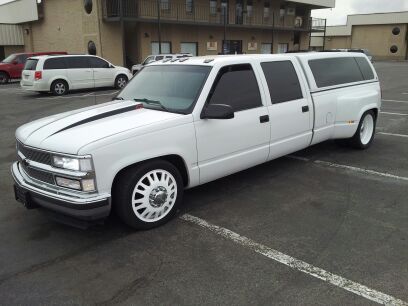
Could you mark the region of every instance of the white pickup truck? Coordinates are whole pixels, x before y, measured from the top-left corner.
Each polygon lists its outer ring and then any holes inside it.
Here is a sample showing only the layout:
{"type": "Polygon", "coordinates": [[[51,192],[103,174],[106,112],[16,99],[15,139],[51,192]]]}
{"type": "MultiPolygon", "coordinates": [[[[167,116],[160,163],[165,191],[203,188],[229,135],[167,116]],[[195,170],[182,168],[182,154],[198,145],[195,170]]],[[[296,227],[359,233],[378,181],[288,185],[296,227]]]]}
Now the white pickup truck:
{"type": "Polygon", "coordinates": [[[71,220],[102,220],[114,209],[125,223],[135,228],[146,229],[163,224],[174,216],[182,200],[184,190],[217,179],[330,139],[344,139],[351,145],[360,149],[368,148],[373,141],[377,119],[381,104],[381,91],[377,74],[365,55],[356,53],[310,53],[285,55],[250,55],[185,58],[177,61],[157,62],[143,68],[112,102],[55,115],[23,125],[16,132],[18,161],[12,165],[12,174],[15,181],[15,198],[30,208],[41,206],[71,220]]]}

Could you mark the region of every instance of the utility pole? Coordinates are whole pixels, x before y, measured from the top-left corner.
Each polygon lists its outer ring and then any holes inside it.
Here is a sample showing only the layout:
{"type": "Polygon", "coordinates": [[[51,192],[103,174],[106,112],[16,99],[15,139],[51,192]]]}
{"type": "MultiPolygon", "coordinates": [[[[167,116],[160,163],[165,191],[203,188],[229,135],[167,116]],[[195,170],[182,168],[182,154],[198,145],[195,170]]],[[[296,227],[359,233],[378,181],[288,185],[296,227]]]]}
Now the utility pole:
{"type": "Polygon", "coordinates": [[[223,37],[223,42],[222,49],[223,47],[222,54],[225,54],[226,44],[226,27],[227,27],[226,6],[221,4],[222,5],[223,17],[224,28],[223,37]]]}
{"type": "Polygon", "coordinates": [[[323,51],[325,51],[325,45],[326,35],[326,31],[327,19],[325,19],[324,24],[324,28],[323,43],[323,51]]]}
{"type": "Polygon", "coordinates": [[[159,54],[163,53],[162,52],[161,45],[161,22],[160,18],[161,0],[157,0],[157,14],[158,30],[158,36],[159,50],[159,54]]]}

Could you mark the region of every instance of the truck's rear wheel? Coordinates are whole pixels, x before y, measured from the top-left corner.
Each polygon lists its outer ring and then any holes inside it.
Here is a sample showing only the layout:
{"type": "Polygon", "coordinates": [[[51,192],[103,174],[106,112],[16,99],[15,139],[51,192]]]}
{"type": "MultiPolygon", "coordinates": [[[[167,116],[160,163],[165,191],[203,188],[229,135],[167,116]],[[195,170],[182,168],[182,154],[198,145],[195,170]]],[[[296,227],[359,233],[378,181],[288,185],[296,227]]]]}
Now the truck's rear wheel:
{"type": "Polygon", "coordinates": [[[376,125],[376,117],[374,112],[371,110],[364,113],[360,121],[356,132],[354,136],[350,140],[350,144],[354,147],[360,149],[365,149],[369,147],[372,143],[374,138],[376,125]]]}
{"type": "Polygon", "coordinates": [[[125,223],[134,228],[139,229],[149,229],[163,224],[170,220],[175,214],[182,200],[184,186],[182,178],[177,168],[167,161],[157,160],[153,160],[140,165],[134,168],[126,169],[115,183],[114,192],[113,205],[118,215],[125,223]]]}

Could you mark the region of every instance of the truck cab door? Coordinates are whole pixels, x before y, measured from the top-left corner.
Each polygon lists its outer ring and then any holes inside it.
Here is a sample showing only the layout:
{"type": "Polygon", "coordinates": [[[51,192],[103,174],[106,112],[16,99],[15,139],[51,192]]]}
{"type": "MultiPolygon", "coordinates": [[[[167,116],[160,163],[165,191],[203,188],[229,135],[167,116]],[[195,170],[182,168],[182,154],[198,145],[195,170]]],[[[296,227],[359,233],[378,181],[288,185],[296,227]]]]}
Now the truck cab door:
{"type": "Polygon", "coordinates": [[[305,83],[305,79],[302,71],[298,63],[293,61],[290,58],[286,59],[279,59],[260,61],[260,68],[263,72],[262,79],[266,93],[267,99],[270,100],[269,110],[271,125],[271,139],[269,160],[306,148],[310,145],[313,133],[313,105],[305,83]]]}
{"type": "Polygon", "coordinates": [[[222,67],[218,72],[201,113],[201,118],[195,121],[195,125],[197,142],[198,164],[200,171],[200,183],[204,183],[239,171],[248,168],[266,161],[269,153],[270,125],[267,106],[262,102],[264,94],[260,92],[257,79],[251,64],[236,64],[222,67]],[[227,119],[212,119],[206,118],[205,113],[208,105],[228,105],[234,110],[234,117],[227,119]]]}

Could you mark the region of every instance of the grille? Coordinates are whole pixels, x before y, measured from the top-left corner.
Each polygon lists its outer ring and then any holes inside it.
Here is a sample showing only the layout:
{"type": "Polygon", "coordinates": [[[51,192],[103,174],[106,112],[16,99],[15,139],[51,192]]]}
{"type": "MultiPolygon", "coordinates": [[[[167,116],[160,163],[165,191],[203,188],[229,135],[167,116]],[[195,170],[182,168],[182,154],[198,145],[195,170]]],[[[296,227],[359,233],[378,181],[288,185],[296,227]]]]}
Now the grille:
{"type": "Polygon", "coordinates": [[[19,142],[17,142],[17,146],[18,150],[19,151],[28,159],[32,161],[49,165],[51,165],[51,154],[37,150],[25,147],[24,145],[19,142]]]}
{"type": "Polygon", "coordinates": [[[23,169],[29,177],[49,184],[55,184],[54,181],[53,175],[50,173],[42,171],[23,165],[23,169]]]}

